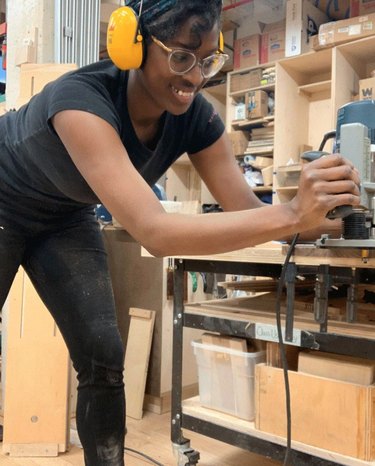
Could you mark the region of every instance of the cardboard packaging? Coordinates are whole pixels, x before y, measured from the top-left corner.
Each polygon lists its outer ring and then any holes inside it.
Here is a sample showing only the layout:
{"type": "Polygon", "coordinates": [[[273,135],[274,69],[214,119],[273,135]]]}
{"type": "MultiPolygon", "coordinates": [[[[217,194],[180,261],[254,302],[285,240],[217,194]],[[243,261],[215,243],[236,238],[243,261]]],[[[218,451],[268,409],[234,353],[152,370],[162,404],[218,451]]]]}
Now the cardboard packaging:
{"type": "Polygon", "coordinates": [[[302,54],[310,50],[309,44],[310,37],[318,34],[320,25],[329,21],[329,17],[307,0],[287,0],[286,9],[286,22],[285,45],[285,56],[288,57],[302,54]]]}
{"type": "Polygon", "coordinates": [[[268,24],[264,27],[261,39],[260,64],[271,63],[285,57],[285,32],[286,24],[284,19],[280,21],[275,23],[268,24]]]}
{"type": "MultiPolygon", "coordinates": [[[[375,385],[360,385],[297,372],[289,371],[289,377],[293,423],[292,434],[292,440],[366,461],[372,461],[375,457],[375,439],[374,435],[375,423],[375,385]]],[[[255,427],[259,430],[282,437],[286,437],[286,418],[284,376],[282,369],[260,364],[255,367],[255,396],[256,410],[255,427]]]]}
{"type": "Polygon", "coordinates": [[[234,59],[233,66],[235,70],[245,68],[252,67],[258,65],[260,61],[260,34],[254,34],[234,41],[234,59]]]}
{"type": "Polygon", "coordinates": [[[328,16],[330,20],[340,20],[344,19],[349,18],[350,10],[350,0],[342,0],[338,1],[326,0],[312,0],[313,5],[319,9],[323,12],[328,16]]]}
{"type": "Polygon", "coordinates": [[[247,118],[249,119],[262,118],[268,115],[268,94],[264,91],[260,90],[256,90],[247,93],[246,98],[246,102],[247,118]]]}
{"type": "Polygon", "coordinates": [[[359,100],[375,100],[375,77],[371,77],[371,78],[364,79],[359,81],[359,100]]]}
{"type": "Polygon", "coordinates": [[[318,42],[314,43],[314,50],[318,50],[320,48],[330,47],[369,36],[374,35],[375,33],[375,13],[367,15],[351,18],[344,20],[337,21],[321,24],[319,28],[318,42]]]}
{"type": "Polygon", "coordinates": [[[241,73],[233,74],[230,81],[230,92],[235,92],[250,89],[255,87],[259,87],[261,85],[262,73],[262,69],[257,69],[255,70],[245,71],[241,73]]]}
{"type": "Polygon", "coordinates": [[[362,16],[368,14],[375,13],[375,1],[367,0],[351,0],[350,3],[350,17],[362,16]]]}
{"type": "Polygon", "coordinates": [[[238,130],[240,131],[233,131],[229,133],[228,134],[230,140],[232,145],[233,153],[235,155],[243,155],[248,145],[249,140],[249,136],[248,132],[238,130]]]}

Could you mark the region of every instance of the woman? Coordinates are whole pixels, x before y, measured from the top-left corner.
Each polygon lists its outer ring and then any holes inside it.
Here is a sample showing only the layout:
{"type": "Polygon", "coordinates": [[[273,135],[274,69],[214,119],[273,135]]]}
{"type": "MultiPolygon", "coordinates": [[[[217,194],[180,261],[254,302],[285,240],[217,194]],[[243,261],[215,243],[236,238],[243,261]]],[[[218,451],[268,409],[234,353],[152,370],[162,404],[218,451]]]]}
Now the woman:
{"type": "MultiPolygon", "coordinates": [[[[340,156],[332,155],[310,164],[302,171],[299,194],[289,203],[276,206],[264,206],[249,188],[235,162],[223,124],[215,111],[199,93],[209,77],[216,73],[225,61],[218,49],[220,25],[221,0],[145,0],[140,20],[145,46],[145,58],[140,68],[121,72],[108,59],[72,72],[52,83],[17,112],[10,112],[0,119],[0,307],[4,301],[18,267],[22,265],[59,326],[78,374],[77,428],[83,446],[86,466],[123,466],[124,428],[123,348],[117,326],[111,284],[99,227],[93,212],[93,204],[102,203],[132,236],[156,256],[218,253],[241,248],[310,229],[321,224],[329,210],[341,204],[359,203],[358,176],[352,166],[340,156]],[[225,212],[201,215],[167,214],[150,188],[183,152],[188,153],[193,164],[225,212]]],[[[141,2],[131,0],[128,4],[138,13],[141,2]]]]}

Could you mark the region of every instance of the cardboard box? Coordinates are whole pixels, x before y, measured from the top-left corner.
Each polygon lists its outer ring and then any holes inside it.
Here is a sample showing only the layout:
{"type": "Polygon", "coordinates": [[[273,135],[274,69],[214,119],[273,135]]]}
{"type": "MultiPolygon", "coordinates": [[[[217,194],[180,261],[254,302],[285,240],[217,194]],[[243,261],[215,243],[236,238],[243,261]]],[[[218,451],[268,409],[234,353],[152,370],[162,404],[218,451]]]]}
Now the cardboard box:
{"type": "Polygon", "coordinates": [[[230,79],[230,92],[233,92],[250,89],[255,87],[259,87],[261,84],[262,74],[263,74],[261,69],[257,69],[255,70],[245,71],[242,73],[233,74],[230,79]]]}
{"type": "Polygon", "coordinates": [[[298,364],[298,371],[309,374],[362,385],[370,385],[374,383],[375,379],[375,361],[366,359],[341,355],[322,352],[310,351],[299,353],[298,364]]]}
{"type": "Polygon", "coordinates": [[[234,41],[234,60],[233,64],[234,70],[256,66],[260,63],[260,34],[254,34],[244,38],[238,39],[234,41]]]}
{"type": "Polygon", "coordinates": [[[275,23],[267,24],[264,28],[261,37],[260,64],[274,62],[280,59],[285,57],[285,32],[286,24],[284,19],[275,23]]]}
{"type": "Polygon", "coordinates": [[[285,45],[285,56],[288,57],[302,54],[310,50],[309,44],[310,37],[318,34],[320,25],[329,21],[329,17],[307,0],[287,0],[286,9],[286,22],[285,45]]]}
{"type": "Polygon", "coordinates": [[[210,344],[205,344],[199,341],[192,341],[192,344],[198,368],[199,395],[202,406],[224,412],[246,420],[253,420],[255,415],[254,398],[254,369],[257,364],[265,361],[266,356],[265,351],[253,352],[244,352],[221,346],[210,344]]]}
{"type": "Polygon", "coordinates": [[[342,0],[338,1],[326,0],[312,0],[313,5],[318,8],[328,16],[330,20],[340,20],[344,19],[349,18],[350,10],[350,0],[342,0]]]}
{"type": "Polygon", "coordinates": [[[256,90],[247,93],[246,98],[246,117],[249,119],[262,118],[268,115],[268,94],[264,91],[260,90],[256,90]]]}
{"type": "Polygon", "coordinates": [[[374,35],[375,33],[375,13],[367,15],[356,17],[344,20],[336,21],[323,24],[319,26],[318,42],[315,46],[314,51],[317,47],[322,48],[337,45],[369,36],[374,35]]]}
{"type": "MultiPolygon", "coordinates": [[[[293,419],[292,440],[366,461],[372,461],[375,457],[375,385],[366,386],[314,376],[297,372],[289,371],[292,419],[293,419]]],[[[283,370],[261,364],[255,367],[255,400],[256,408],[255,427],[259,430],[286,438],[286,419],[284,379],[283,370]]]]}
{"type": "Polygon", "coordinates": [[[231,142],[234,155],[243,155],[248,145],[249,140],[249,136],[248,132],[244,131],[233,131],[227,134],[231,142]]]}
{"type": "Polygon", "coordinates": [[[359,100],[375,100],[375,77],[371,77],[371,78],[364,79],[359,81],[359,100]]]}
{"type": "Polygon", "coordinates": [[[375,1],[373,0],[351,0],[350,3],[350,17],[353,17],[367,15],[373,13],[375,13],[375,1]]]}

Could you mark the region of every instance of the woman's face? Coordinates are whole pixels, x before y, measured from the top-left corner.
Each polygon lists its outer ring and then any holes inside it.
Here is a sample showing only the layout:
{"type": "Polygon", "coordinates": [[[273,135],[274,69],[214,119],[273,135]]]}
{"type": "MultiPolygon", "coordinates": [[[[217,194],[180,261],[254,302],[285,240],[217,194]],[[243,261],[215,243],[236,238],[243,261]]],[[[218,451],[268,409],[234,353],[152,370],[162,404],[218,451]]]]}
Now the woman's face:
{"type": "MultiPolygon", "coordinates": [[[[146,62],[140,71],[142,82],[144,89],[157,107],[163,111],[167,111],[175,115],[183,114],[187,111],[195,96],[200,90],[207,80],[202,75],[201,68],[197,63],[188,73],[181,75],[176,75],[170,70],[168,60],[168,52],[164,50],[161,46],[152,42],[148,45],[146,62]]],[[[197,59],[201,60],[215,53],[218,49],[219,30],[217,25],[210,31],[201,34],[201,43],[198,48],[197,40],[197,35],[191,32],[192,24],[196,23],[196,18],[191,18],[182,26],[177,36],[172,39],[163,41],[164,45],[172,49],[176,48],[191,51],[196,55],[197,59]]]]}

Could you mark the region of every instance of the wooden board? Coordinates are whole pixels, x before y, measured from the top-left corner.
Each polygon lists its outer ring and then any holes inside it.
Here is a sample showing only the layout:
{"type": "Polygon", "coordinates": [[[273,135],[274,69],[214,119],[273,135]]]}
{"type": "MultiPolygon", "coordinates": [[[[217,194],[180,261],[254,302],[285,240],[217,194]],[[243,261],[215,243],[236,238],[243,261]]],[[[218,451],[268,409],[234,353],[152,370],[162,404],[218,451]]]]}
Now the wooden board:
{"type": "Polygon", "coordinates": [[[135,308],[129,310],[130,318],[130,323],[125,356],[125,391],[126,397],[127,415],[135,419],[141,419],[143,412],[143,405],[148,366],[155,318],[155,311],[135,308]]]}
{"type": "Polygon", "coordinates": [[[68,351],[52,317],[41,301],[24,271],[20,270],[16,277],[10,293],[7,333],[4,408],[4,438],[3,451],[16,456],[32,455],[45,456],[56,456],[58,452],[66,451],[68,443],[68,402],[69,358],[68,351]]]}
{"type": "MultiPolygon", "coordinates": [[[[290,371],[289,376],[291,399],[292,427],[292,436],[293,440],[367,461],[373,460],[375,456],[375,387],[358,385],[290,371]]],[[[272,434],[286,437],[286,419],[284,377],[282,369],[275,368],[263,365],[258,365],[255,370],[256,428],[272,434]]]]}
{"type": "Polygon", "coordinates": [[[338,380],[364,385],[370,385],[374,383],[375,369],[375,361],[354,357],[333,354],[322,352],[304,351],[299,353],[298,364],[298,371],[317,376],[331,378],[338,380]]]}

